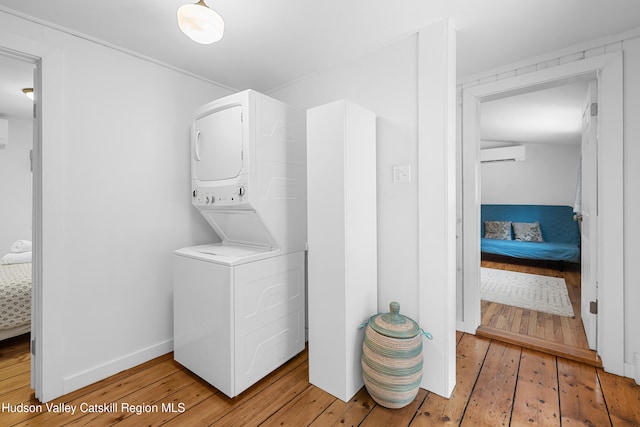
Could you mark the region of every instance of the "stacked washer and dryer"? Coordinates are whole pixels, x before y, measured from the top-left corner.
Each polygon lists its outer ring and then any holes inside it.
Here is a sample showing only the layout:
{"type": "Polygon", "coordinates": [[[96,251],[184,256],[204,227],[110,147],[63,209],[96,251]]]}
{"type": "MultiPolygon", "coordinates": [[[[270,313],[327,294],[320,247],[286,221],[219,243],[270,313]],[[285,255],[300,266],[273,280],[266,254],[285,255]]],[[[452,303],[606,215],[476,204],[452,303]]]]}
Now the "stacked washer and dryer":
{"type": "Polygon", "coordinates": [[[306,113],[254,91],[248,90],[209,103],[196,110],[192,127],[191,157],[192,203],[222,239],[221,243],[182,248],[174,252],[174,359],[230,397],[234,397],[304,349],[305,341],[305,256],[307,229],[306,200],[306,113]]]}

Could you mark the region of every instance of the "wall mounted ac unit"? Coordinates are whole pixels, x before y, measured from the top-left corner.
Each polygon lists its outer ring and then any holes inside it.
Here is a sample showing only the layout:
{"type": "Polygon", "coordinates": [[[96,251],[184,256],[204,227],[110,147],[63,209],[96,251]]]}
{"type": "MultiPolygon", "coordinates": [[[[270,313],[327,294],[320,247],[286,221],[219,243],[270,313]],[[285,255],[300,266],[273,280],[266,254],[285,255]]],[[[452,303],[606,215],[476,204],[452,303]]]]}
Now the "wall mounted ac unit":
{"type": "Polygon", "coordinates": [[[510,161],[525,161],[525,145],[519,145],[517,146],[512,146],[493,148],[481,149],[481,163],[503,162],[510,161]]]}
{"type": "Polygon", "coordinates": [[[6,119],[0,119],[0,149],[5,148],[8,143],[8,120],[6,119]]]}

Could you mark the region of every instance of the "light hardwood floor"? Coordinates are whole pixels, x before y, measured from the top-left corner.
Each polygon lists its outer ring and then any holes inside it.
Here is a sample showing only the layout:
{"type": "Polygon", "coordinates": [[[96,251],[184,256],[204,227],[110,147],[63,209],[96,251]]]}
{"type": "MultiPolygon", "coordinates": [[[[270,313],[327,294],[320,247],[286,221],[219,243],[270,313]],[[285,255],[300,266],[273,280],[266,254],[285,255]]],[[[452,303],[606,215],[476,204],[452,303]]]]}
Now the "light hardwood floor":
{"type": "Polygon", "coordinates": [[[482,320],[482,325],[478,332],[482,335],[542,351],[549,351],[553,354],[571,358],[586,363],[592,363],[599,367],[601,363],[595,352],[589,349],[580,314],[580,268],[578,264],[566,263],[564,269],[560,269],[561,264],[555,263],[508,259],[492,256],[483,258],[480,266],[484,267],[525,273],[564,278],[575,315],[574,318],[549,314],[481,300],[482,320]]]}
{"type": "Polygon", "coordinates": [[[377,405],[363,389],[347,404],[308,383],[308,359],[305,351],[234,399],[229,399],[175,362],[170,354],[158,358],[57,399],[53,404],[79,405],[75,413],[55,414],[42,405],[43,413],[12,412],[5,405],[38,405],[29,386],[29,345],[27,336],[0,343],[0,403],[5,409],[0,414],[1,426],[155,426],[386,426],[438,426],[445,425],[480,426],[527,425],[550,426],[640,426],[640,388],[631,380],[608,374],[597,368],[498,341],[458,332],[457,337],[457,384],[450,400],[421,390],[413,403],[402,409],[390,410],[377,405]],[[99,414],[80,412],[80,405],[104,405],[108,408],[114,402],[119,411],[99,414]],[[122,410],[122,404],[137,405],[148,405],[147,409],[158,408],[158,412],[138,413],[122,410]],[[174,412],[167,411],[169,404],[173,404],[174,412]]]}

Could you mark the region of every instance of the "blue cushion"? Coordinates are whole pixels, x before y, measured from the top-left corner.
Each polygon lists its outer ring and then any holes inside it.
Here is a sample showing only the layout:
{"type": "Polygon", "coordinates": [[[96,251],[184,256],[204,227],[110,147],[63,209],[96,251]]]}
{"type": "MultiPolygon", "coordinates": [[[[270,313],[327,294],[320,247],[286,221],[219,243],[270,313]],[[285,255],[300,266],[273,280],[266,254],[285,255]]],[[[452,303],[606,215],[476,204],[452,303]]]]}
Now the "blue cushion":
{"type": "Polygon", "coordinates": [[[553,243],[528,242],[512,240],[507,240],[485,239],[481,239],[481,252],[526,259],[547,260],[576,262],[580,262],[580,250],[579,246],[571,244],[553,243]]]}
{"type": "Polygon", "coordinates": [[[568,206],[530,205],[481,205],[481,236],[484,236],[484,221],[539,222],[544,242],[501,241],[490,239],[481,239],[481,251],[485,252],[521,258],[551,260],[559,260],[576,262],[580,260],[580,233],[578,225],[573,219],[573,208],[568,206]]]}

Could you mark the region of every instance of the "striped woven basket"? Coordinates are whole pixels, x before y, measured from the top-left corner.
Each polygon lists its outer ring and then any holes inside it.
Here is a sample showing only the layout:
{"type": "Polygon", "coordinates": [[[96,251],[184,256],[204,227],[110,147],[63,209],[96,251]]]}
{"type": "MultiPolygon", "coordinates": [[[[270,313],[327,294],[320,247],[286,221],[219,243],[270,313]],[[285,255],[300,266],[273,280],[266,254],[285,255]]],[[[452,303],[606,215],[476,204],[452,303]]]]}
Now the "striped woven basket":
{"type": "Polygon", "coordinates": [[[391,303],[391,313],[373,316],[369,321],[366,327],[361,361],[364,383],[368,392],[377,403],[388,408],[401,408],[412,402],[417,395],[422,377],[423,358],[422,351],[422,335],[418,326],[413,320],[399,314],[399,307],[398,303],[391,303]]]}

